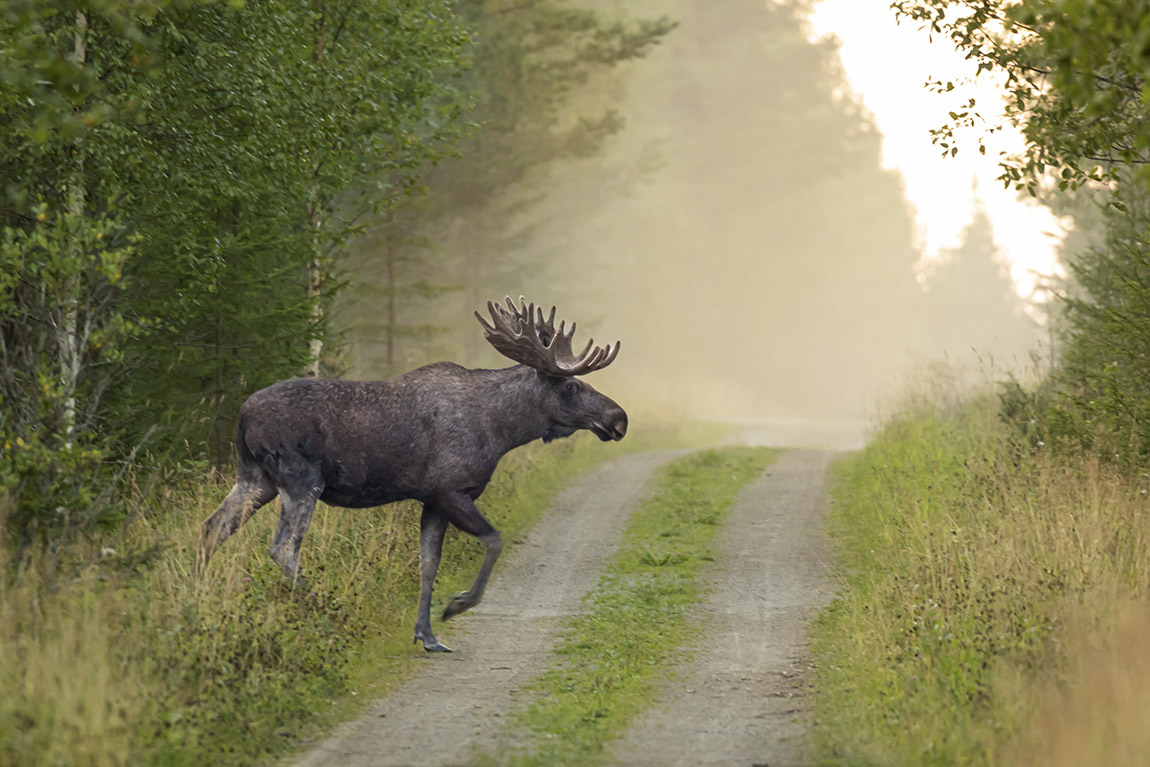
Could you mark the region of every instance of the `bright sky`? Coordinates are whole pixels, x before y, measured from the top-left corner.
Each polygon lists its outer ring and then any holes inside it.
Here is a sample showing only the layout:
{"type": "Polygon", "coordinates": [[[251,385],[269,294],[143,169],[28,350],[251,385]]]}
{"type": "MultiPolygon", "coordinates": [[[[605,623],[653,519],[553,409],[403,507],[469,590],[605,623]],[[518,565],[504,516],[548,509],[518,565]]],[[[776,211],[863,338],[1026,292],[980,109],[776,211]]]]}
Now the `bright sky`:
{"type": "Polygon", "coordinates": [[[1008,265],[1018,291],[1023,297],[1031,295],[1039,275],[1060,272],[1055,253],[1069,224],[1029,198],[1020,201],[1017,192],[998,181],[998,152],[1020,150],[1023,137],[1007,129],[986,138],[987,154],[979,155],[975,134],[960,139],[958,156],[943,159],[940,148],[931,143],[930,129],[939,127],[947,118],[947,111],[960,111],[971,97],[977,100],[976,110],[992,121],[1001,114],[1002,95],[986,77],[975,85],[964,82],[975,69],[947,41],[936,36],[933,44],[913,21],[897,25],[889,0],[818,0],[810,20],[812,39],[834,35],[840,42],[840,56],[851,89],[864,104],[883,135],[883,164],[903,175],[906,197],[914,210],[918,242],[925,261],[938,258],[945,250],[961,245],[962,234],[981,204],[993,227],[1000,258],[1008,265]],[[927,80],[954,81],[956,90],[941,96],[923,86],[927,80]]]}

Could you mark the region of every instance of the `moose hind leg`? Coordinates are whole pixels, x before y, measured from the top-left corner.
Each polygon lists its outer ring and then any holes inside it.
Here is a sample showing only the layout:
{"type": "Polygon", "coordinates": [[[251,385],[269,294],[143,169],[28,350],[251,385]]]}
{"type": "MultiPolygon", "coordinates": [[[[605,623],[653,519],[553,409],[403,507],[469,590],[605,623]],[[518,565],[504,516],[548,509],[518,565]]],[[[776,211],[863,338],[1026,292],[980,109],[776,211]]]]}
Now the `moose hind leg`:
{"type": "Polygon", "coordinates": [[[237,481],[216,511],[203,522],[196,557],[196,572],[203,572],[209,560],[222,543],[233,534],[260,508],[272,500],[277,495],[277,490],[271,482],[261,474],[254,478],[242,478],[237,481]]]}
{"type": "Polygon", "coordinates": [[[448,522],[447,518],[425,504],[421,519],[420,554],[420,563],[421,585],[417,619],[414,630],[414,637],[416,642],[422,641],[425,650],[429,652],[451,652],[450,648],[442,644],[435,638],[430,625],[430,607],[434,583],[439,565],[444,537],[448,522]]]}
{"type": "Polygon", "coordinates": [[[318,483],[301,492],[289,492],[281,489],[281,514],[273,542],[269,549],[270,554],[280,567],[286,577],[294,583],[300,580],[299,554],[303,538],[309,527],[321,489],[318,483]]]}
{"type": "Polygon", "coordinates": [[[486,546],[485,556],[475,580],[469,589],[454,596],[444,609],[443,619],[446,620],[477,605],[481,600],[492,570],[502,551],[501,535],[479,512],[470,497],[463,495],[455,495],[444,507],[450,522],[463,531],[480,539],[486,546]]]}

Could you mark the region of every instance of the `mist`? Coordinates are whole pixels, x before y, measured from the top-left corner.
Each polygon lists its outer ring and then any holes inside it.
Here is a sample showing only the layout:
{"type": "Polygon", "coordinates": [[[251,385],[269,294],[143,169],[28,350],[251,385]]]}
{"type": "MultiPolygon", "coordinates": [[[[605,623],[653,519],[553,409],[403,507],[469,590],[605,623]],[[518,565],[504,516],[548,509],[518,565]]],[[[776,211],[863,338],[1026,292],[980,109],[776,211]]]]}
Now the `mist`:
{"type": "MultiPolygon", "coordinates": [[[[501,266],[479,273],[459,267],[462,252],[476,247],[476,232],[493,224],[460,213],[449,231],[438,231],[434,255],[464,288],[436,301],[452,330],[404,358],[409,365],[439,357],[499,366],[499,357],[485,348],[477,325],[458,326],[484,298],[519,297],[559,307],[561,317],[581,323],[576,343],[622,340],[623,350],[614,365],[591,382],[641,406],[702,418],[804,417],[825,419],[866,417],[915,370],[939,358],[967,368],[992,364],[1000,370],[1025,366],[1041,334],[1016,297],[982,216],[970,224],[965,244],[921,275],[915,271],[922,255],[914,244],[914,222],[897,175],[880,167],[881,137],[861,107],[847,95],[834,45],[807,41],[801,7],[793,3],[646,0],[598,4],[598,10],[640,18],[668,16],[680,24],[652,54],[591,80],[570,106],[570,118],[608,108],[618,111],[626,126],[592,157],[555,164],[507,193],[529,201],[499,223],[499,235],[482,241],[499,252],[501,266]]],[[[353,329],[358,376],[380,374],[371,333],[353,329]]],[[[374,256],[369,249],[356,257],[366,273],[374,256]]]]}

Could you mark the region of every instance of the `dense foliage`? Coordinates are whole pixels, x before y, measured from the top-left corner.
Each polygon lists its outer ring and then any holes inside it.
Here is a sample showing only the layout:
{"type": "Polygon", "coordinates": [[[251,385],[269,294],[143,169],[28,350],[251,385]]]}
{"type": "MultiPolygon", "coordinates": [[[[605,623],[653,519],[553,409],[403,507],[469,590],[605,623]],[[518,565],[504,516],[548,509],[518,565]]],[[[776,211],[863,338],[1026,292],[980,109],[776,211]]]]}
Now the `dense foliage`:
{"type": "MultiPolygon", "coordinates": [[[[1146,71],[1150,55],[1150,2],[1035,0],[1016,2],[999,0],[899,0],[891,4],[899,18],[918,22],[936,34],[949,38],[983,72],[1000,79],[1009,94],[1004,115],[981,115],[974,100],[950,114],[950,122],[936,134],[936,142],[946,143],[954,126],[981,124],[994,131],[1006,120],[1019,124],[1028,142],[1023,155],[1004,158],[1002,177],[1034,192],[1049,170],[1068,187],[1104,180],[1122,180],[1125,169],[1150,162],[1150,137],[1147,133],[1146,71]]],[[[939,91],[948,92],[953,86],[938,82],[939,91]]]]}
{"type": "Polygon", "coordinates": [[[235,409],[246,391],[303,371],[319,353],[330,286],[324,279],[333,250],[349,234],[349,216],[397,200],[408,177],[443,152],[465,113],[447,82],[463,68],[467,35],[449,0],[433,3],[387,0],[364,2],[139,3],[113,0],[91,6],[66,2],[7,3],[0,21],[0,176],[6,180],[1,199],[0,302],[2,484],[17,512],[8,519],[23,542],[51,538],[80,522],[115,519],[109,504],[95,501],[108,490],[107,459],[127,457],[151,435],[151,448],[190,439],[193,450],[226,461],[235,409]]]}
{"type": "MultiPolygon", "coordinates": [[[[1019,125],[1027,141],[1023,153],[1002,157],[1002,182],[1079,212],[1102,205],[1097,243],[1067,257],[1072,278],[1063,295],[1065,333],[1061,366],[1039,408],[1052,438],[1080,446],[1097,446],[1129,458],[1150,455],[1150,390],[1148,386],[1146,306],[1150,303],[1150,119],[1147,77],[1150,67],[1150,2],[1065,2],[1058,0],[995,1],[903,0],[892,4],[900,18],[913,20],[948,38],[977,65],[978,74],[1000,78],[1010,95],[1002,115],[982,114],[987,105],[957,104],[947,124],[935,132],[935,139],[947,152],[956,152],[954,127],[977,124],[996,131],[1005,120],[1019,125]]],[[[935,84],[945,94],[951,84],[935,84]]]]}

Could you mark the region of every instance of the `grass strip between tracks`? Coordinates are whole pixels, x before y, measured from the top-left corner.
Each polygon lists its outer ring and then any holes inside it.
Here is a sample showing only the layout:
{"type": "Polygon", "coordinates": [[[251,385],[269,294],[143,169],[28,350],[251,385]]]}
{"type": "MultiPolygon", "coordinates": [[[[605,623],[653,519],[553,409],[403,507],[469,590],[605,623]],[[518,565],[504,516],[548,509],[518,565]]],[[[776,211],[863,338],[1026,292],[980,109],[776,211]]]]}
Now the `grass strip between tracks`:
{"type": "Polygon", "coordinates": [[[657,474],[654,493],[629,520],[620,549],[609,562],[597,587],[585,597],[583,610],[568,623],[566,634],[556,651],[558,663],[538,681],[534,701],[516,713],[519,725],[529,734],[523,745],[493,759],[493,763],[517,765],[584,765],[603,759],[606,748],[653,696],[656,675],[689,640],[688,611],[706,591],[701,574],[714,555],[714,537],[740,489],[755,478],[776,458],[777,451],[759,448],[725,448],[694,453],[670,463],[657,474]]]}

